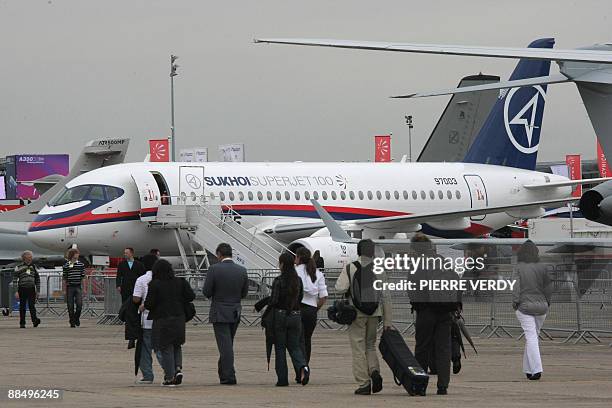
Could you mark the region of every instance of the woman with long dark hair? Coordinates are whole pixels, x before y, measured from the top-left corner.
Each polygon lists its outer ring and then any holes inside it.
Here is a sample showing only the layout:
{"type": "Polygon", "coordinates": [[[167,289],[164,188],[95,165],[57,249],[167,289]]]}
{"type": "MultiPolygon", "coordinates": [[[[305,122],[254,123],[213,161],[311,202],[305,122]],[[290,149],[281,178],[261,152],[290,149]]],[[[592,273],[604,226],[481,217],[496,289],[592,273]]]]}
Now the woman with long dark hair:
{"type": "Polygon", "coordinates": [[[301,321],[300,303],[303,297],[303,289],[302,282],[297,273],[294,266],[294,257],[290,252],[285,252],[280,255],[279,260],[280,275],[273,280],[272,291],[269,306],[273,308],[274,320],[275,364],[276,373],[278,378],[276,386],[288,386],[288,372],[286,356],[286,351],[289,352],[294,367],[299,373],[300,384],[305,385],[309,382],[310,371],[305,359],[300,345],[301,321]]]}
{"type": "Polygon", "coordinates": [[[545,320],[550,304],[552,293],[552,285],[545,266],[539,262],[539,252],[537,246],[528,239],[519,249],[517,253],[517,263],[515,271],[515,284],[513,294],[513,308],[524,332],[525,342],[525,348],[523,358],[523,370],[528,380],[540,380],[543,370],[539,347],[539,333],[545,320]]]}
{"type": "MultiPolygon", "coordinates": [[[[312,336],[317,324],[317,311],[325,304],[328,294],[325,278],[322,272],[318,269],[310,252],[307,248],[302,247],[296,250],[296,271],[302,282],[304,294],[301,304],[302,336],[301,337],[302,348],[307,364],[310,364],[312,336]]],[[[296,377],[296,381],[300,378],[296,377]]]]}
{"type": "Polygon", "coordinates": [[[185,342],[185,305],[195,299],[195,294],[186,279],[175,277],[171,264],[166,259],[160,259],[153,264],[152,277],[145,302],[145,308],[149,310],[148,318],[153,320],[152,333],[152,341],[153,349],[161,354],[161,362],[164,373],[164,379],[163,386],[172,386],[180,385],[183,379],[182,366],[182,346],[185,342]]]}

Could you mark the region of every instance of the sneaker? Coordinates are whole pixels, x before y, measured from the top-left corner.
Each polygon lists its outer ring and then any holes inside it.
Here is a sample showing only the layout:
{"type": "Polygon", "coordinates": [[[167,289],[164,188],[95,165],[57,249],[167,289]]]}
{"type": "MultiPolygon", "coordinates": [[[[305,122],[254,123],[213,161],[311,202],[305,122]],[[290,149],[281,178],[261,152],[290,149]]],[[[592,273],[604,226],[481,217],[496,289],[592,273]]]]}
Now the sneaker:
{"type": "Polygon", "coordinates": [[[75,328],[76,327],[75,324],[70,324],[71,329],[72,328],[75,328]]]}
{"type": "Polygon", "coordinates": [[[164,380],[161,384],[162,387],[176,387],[176,383],[175,383],[174,379],[172,380],[164,380]]]}
{"type": "Polygon", "coordinates": [[[371,393],[376,393],[380,392],[383,388],[383,380],[378,370],[374,370],[371,375],[372,387],[371,391],[373,392],[371,393]]]}
{"type": "Polygon", "coordinates": [[[40,325],[41,321],[41,319],[37,318],[33,323],[33,327],[38,327],[40,325]]]}
{"type": "Polygon", "coordinates": [[[135,385],[149,385],[153,384],[153,380],[139,379],[135,381],[135,385]]]}
{"type": "Polygon", "coordinates": [[[354,391],[354,394],[359,395],[371,395],[371,385],[369,384],[366,385],[359,388],[354,391]]]}
{"type": "Polygon", "coordinates": [[[448,394],[447,389],[446,387],[438,387],[437,391],[437,395],[446,395],[448,394]]]}
{"type": "Polygon", "coordinates": [[[183,378],[183,374],[181,370],[179,369],[177,369],[174,380],[176,385],[180,385],[182,382],[183,378]]]}
{"type": "Polygon", "coordinates": [[[532,375],[532,374],[529,373],[525,373],[527,379],[531,379],[532,375]]]}
{"type": "Polygon", "coordinates": [[[275,386],[280,387],[284,387],[289,386],[288,382],[277,382],[275,385],[275,386]]]}
{"type": "Polygon", "coordinates": [[[27,327],[24,325],[26,324],[20,324],[20,328],[22,328],[22,329],[27,327]]]}
{"type": "Polygon", "coordinates": [[[78,319],[75,321],[75,325],[78,327],[80,327],[80,319],[78,319]]]}

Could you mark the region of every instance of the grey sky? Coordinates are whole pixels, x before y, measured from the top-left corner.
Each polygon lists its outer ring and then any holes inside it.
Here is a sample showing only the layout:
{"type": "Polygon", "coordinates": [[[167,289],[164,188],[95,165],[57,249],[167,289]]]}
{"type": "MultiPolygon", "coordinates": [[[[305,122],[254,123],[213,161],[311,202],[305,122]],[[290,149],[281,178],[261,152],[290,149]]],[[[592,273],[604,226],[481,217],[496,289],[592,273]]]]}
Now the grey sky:
{"type": "MultiPolygon", "coordinates": [[[[77,153],[86,140],[102,137],[132,137],[129,160],[140,161],[147,152],[146,139],[167,137],[169,130],[169,53],[179,54],[180,74],[175,81],[177,147],[208,146],[212,160],[217,158],[216,145],[229,142],[245,142],[248,161],[306,161],[365,160],[373,158],[373,135],[394,132],[393,156],[399,158],[407,149],[407,131],[403,118],[406,112],[415,116],[414,156],[419,151],[449,98],[443,97],[411,101],[387,99],[388,95],[455,86],[461,76],[481,72],[508,77],[517,61],[252,44],[253,37],[307,37],[509,46],[524,46],[537,37],[554,36],[560,49],[612,41],[610,1],[426,1],[260,1],[36,1],[0,0],[0,93],[1,155],[20,153],[77,153]]],[[[568,153],[582,153],[586,159],[595,157],[595,136],[574,85],[564,84],[549,87],[539,160],[556,160],[568,153]]]]}

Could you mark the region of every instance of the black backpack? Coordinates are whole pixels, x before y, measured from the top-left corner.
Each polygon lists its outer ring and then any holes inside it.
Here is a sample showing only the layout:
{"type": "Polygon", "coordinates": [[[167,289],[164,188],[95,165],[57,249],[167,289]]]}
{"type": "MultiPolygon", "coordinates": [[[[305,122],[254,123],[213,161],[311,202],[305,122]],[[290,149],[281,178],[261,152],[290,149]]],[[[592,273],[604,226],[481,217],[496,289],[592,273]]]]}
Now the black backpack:
{"type": "MultiPolygon", "coordinates": [[[[362,267],[358,260],[352,263],[356,268],[351,284],[350,291],[353,304],[357,309],[367,315],[373,315],[379,306],[381,298],[381,291],[375,290],[373,284],[377,278],[373,271],[373,263],[368,264],[366,267],[362,267]]],[[[349,265],[347,266],[347,274],[348,272],[349,265]]]]}

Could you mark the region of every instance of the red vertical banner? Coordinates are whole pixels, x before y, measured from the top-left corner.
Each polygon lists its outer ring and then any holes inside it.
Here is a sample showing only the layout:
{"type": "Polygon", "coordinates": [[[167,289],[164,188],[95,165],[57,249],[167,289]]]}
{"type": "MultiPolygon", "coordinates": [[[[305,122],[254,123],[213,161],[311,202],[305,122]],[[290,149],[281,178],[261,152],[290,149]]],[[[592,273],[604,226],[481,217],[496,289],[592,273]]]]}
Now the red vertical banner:
{"type": "Polygon", "coordinates": [[[150,162],[169,162],[169,143],[168,139],[159,139],[157,140],[149,140],[150,156],[150,162]]]}
{"type": "Polygon", "coordinates": [[[610,170],[608,166],[607,160],[599,142],[598,140],[597,143],[597,156],[598,166],[600,177],[610,177],[611,175],[610,170]]]}
{"type": "MultiPolygon", "coordinates": [[[[581,169],[581,155],[566,155],[566,162],[568,169],[568,175],[571,180],[579,180],[582,178],[581,169]]],[[[577,185],[574,190],[572,194],[573,197],[580,197],[582,194],[582,185],[577,185]]]]}
{"type": "Polygon", "coordinates": [[[391,162],[391,135],[381,135],[379,136],[375,136],[375,162],[391,162]]]}

